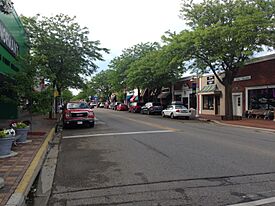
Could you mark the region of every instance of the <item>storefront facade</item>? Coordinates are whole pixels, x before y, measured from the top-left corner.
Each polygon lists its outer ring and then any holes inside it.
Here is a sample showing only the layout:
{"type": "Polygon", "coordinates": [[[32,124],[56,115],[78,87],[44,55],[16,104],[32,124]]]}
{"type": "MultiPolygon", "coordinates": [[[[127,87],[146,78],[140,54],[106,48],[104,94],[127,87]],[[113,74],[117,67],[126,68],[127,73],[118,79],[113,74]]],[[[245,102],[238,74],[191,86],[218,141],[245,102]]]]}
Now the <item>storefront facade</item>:
{"type": "Polygon", "coordinates": [[[199,114],[214,115],[223,115],[225,114],[224,103],[225,103],[224,96],[224,87],[217,79],[214,75],[209,75],[205,76],[202,76],[199,81],[199,93],[198,91],[199,98],[199,114]]]}
{"type": "Polygon", "coordinates": [[[250,63],[245,65],[244,68],[240,69],[234,81],[233,86],[233,111],[235,115],[241,116],[245,115],[246,111],[254,109],[263,110],[270,110],[274,111],[275,105],[275,54],[265,56],[254,60],[250,63]]]}
{"type": "Polygon", "coordinates": [[[197,85],[197,79],[193,76],[188,76],[190,77],[186,77],[179,80],[172,85],[172,101],[180,102],[183,103],[184,106],[189,109],[191,108],[196,109],[197,107],[197,97],[196,93],[197,85]]]}
{"type": "MultiPolygon", "coordinates": [[[[248,111],[252,110],[271,111],[273,112],[275,107],[275,54],[262,57],[255,59],[248,63],[242,68],[238,72],[235,78],[232,87],[232,95],[233,115],[242,117],[246,115],[248,111]]],[[[225,110],[224,87],[216,78],[214,75],[208,75],[200,78],[199,91],[199,114],[212,115],[217,115],[221,116],[225,115],[225,110]]],[[[222,73],[221,76],[222,79],[222,73]]]]}
{"type": "MultiPolygon", "coordinates": [[[[21,22],[17,14],[13,8],[11,3],[9,10],[10,11],[6,11],[1,8],[0,15],[0,84],[1,90],[0,109],[0,119],[12,119],[17,117],[17,105],[14,103],[12,103],[16,95],[12,93],[7,85],[12,84],[16,81],[14,78],[15,74],[20,71],[21,67],[19,61],[20,56],[24,56],[28,51],[25,31],[21,22]],[[11,100],[10,102],[6,99],[11,100]]],[[[3,1],[4,3],[7,2],[8,4],[8,1],[3,1]]]]}

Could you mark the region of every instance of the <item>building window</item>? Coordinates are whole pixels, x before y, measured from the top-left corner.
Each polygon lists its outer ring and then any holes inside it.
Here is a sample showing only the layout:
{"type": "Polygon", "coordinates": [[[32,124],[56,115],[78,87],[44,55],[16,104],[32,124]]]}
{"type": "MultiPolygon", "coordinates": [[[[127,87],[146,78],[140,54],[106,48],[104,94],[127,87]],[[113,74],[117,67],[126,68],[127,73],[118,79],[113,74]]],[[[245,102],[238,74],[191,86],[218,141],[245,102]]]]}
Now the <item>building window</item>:
{"type": "Polygon", "coordinates": [[[212,95],[203,95],[203,109],[208,110],[214,110],[214,96],[212,95]]]}
{"type": "Polygon", "coordinates": [[[259,109],[274,110],[275,106],[275,88],[265,88],[263,89],[257,89],[249,90],[248,93],[248,109],[259,109]]]}

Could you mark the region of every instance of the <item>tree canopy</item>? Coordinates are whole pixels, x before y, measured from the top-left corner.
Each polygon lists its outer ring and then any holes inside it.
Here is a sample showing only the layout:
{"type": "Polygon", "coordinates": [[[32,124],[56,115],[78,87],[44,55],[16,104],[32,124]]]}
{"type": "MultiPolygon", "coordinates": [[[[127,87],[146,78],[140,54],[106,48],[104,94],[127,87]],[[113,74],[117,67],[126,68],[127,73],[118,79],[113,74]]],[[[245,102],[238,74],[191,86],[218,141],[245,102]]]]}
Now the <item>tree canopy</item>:
{"type": "Polygon", "coordinates": [[[81,88],[85,77],[90,75],[95,72],[98,67],[95,63],[98,60],[103,60],[102,52],[108,52],[108,49],[100,47],[100,43],[98,40],[94,41],[89,40],[89,32],[86,27],[82,27],[75,21],[75,17],[72,18],[62,13],[52,17],[46,17],[38,15],[34,17],[21,17],[28,34],[30,42],[31,56],[37,59],[37,63],[36,67],[37,71],[55,87],[56,86],[59,92],[69,87],[74,88],[81,88]]]}
{"type": "Polygon", "coordinates": [[[163,38],[171,48],[170,50],[178,51],[176,57],[183,62],[187,62],[189,69],[194,69],[199,70],[204,73],[211,70],[219,81],[225,86],[226,108],[226,116],[232,119],[232,84],[235,76],[240,68],[244,65],[246,61],[252,57],[254,53],[262,51],[264,46],[270,47],[274,47],[275,23],[274,17],[275,11],[274,0],[205,0],[201,3],[195,3],[191,0],[184,0],[181,12],[182,17],[190,28],[179,33],[169,35],[163,38]],[[224,73],[222,77],[218,74],[224,73]]]}

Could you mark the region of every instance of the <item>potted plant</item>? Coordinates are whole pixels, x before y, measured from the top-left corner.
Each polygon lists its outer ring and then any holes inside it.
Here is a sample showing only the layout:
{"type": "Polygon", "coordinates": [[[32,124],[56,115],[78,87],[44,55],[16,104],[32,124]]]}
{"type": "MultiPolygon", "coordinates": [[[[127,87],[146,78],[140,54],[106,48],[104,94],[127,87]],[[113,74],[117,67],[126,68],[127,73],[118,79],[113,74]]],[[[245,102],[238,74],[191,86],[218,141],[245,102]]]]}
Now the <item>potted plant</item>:
{"type": "Polygon", "coordinates": [[[12,128],[14,128],[17,136],[18,136],[18,139],[16,139],[16,142],[21,143],[23,143],[27,141],[27,135],[29,130],[29,126],[23,122],[15,122],[11,124],[12,128]]]}
{"type": "Polygon", "coordinates": [[[14,138],[13,136],[15,136],[15,131],[12,129],[5,129],[1,131],[0,132],[0,156],[5,156],[10,154],[11,153],[11,149],[14,138]]]}

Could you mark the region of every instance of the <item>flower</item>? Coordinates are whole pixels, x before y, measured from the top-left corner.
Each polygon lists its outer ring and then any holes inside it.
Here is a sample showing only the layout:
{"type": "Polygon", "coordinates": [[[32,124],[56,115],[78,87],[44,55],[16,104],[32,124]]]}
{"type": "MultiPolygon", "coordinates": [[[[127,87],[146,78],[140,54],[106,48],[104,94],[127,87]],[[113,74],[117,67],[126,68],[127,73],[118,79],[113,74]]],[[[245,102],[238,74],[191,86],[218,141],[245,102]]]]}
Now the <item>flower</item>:
{"type": "Polygon", "coordinates": [[[17,129],[27,128],[28,126],[28,125],[22,122],[15,122],[11,124],[11,127],[17,129]]]}
{"type": "Polygon", "coordinates": [[[11,136],[15,136],[15,130],[13,129],[2,129],[4,130],[0,131],[0,138],[3,138],[11,136]]]}

